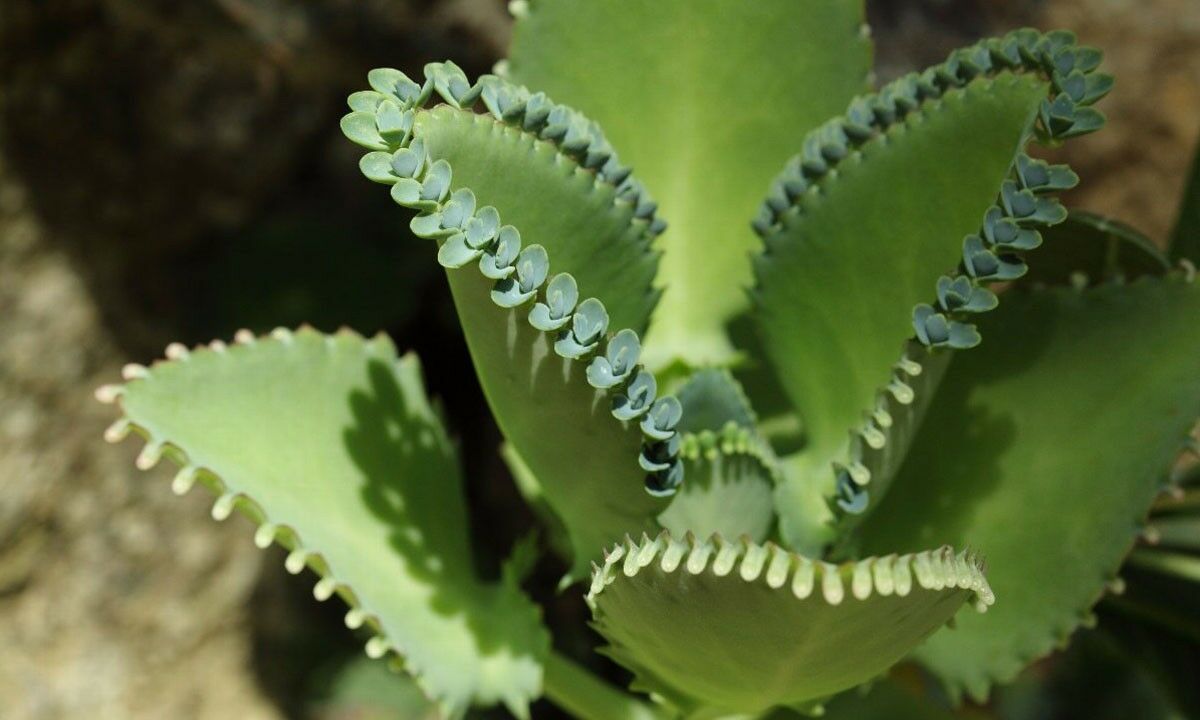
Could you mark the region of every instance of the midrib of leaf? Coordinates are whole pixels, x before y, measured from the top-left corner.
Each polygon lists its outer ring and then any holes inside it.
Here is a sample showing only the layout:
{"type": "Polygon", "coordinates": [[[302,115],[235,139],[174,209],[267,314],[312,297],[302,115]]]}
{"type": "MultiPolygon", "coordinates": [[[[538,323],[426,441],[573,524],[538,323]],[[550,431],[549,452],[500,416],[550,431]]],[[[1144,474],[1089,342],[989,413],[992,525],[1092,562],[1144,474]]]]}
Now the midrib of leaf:
{"type": "MultiPolygon", "coordinates": [[[[656,118],[665,118],[672,127],[671,135],[681,141],[675,144],[668,167],[657,166],[653,175],[646,176],[649,185],[664,187],[659,199],[664,210],[673,219],[672,226],[658,238],[656,246],[662,251],[656,285],[664,289],[647,334],[647,361],[652,368],[666,368],[672,361],[687,359],[694,365],[716,361],[734,361],[737,353],[721,326],[693,316],[699,311],[709,312],[714,288],[726,283],[746,284],[750,279],[748,262],[732,266],[714,261],[694,245],[710,245],[714,237],[743,248],[747,254],[753,246],[753,237],[745,220],[753,211],[756,192],[743,193],[746,207],[740,209],[734,197],[739,180],[721,181],[705,161],[713,143],[711,134],[727,129],[720,126],[708,128],[708,137],[699,123],[707,112],[704,75],[685,74],[674,79],[688,86],[673,104],[667,104],[656,118]],[[727,207],[725,220],[712,218],[714,208],[727,207]]],[[[701,48],[712,39],[691,38],[674,45],[673,58],[689,67],[698,67],[701,48]]],[[[680,11],[694,16],[698,10],[691,4],[680,11]]],[[[720,314],[723,308],[711,308],[720,314]]]]}

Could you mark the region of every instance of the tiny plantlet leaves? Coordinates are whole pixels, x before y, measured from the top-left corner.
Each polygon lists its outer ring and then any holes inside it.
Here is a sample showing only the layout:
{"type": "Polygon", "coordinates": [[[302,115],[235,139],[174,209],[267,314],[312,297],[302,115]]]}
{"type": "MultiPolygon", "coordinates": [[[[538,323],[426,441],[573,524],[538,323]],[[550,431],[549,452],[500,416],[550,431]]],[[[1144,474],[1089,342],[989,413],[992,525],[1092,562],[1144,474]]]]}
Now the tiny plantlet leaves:
{"type": "Polygon", "coordinates": [[[181,493],[198,483],[215,493],[214,518],[242,512],[257,524],[255,543],[288,548],[287,569],[317,573],[315,595],[348,602],[347,626],[369,630],[368,654],[410,674],[447,718],[500,702],[519,718],[542,696],[587,719],[752,716],[780,706],[816,711],[824,700],[914,658],[940,679],[950,697],[980,698],[1070,637],[1116,578],[1153,505],[1155,533],[1178,544],[1171,554],[1138,549],[1132,562],[1173,578],[1200,577],[1188,490],[1174,490],[1171,508],[1154,505],[1200,414],[1200,306],[1189,205],[1169,256],[1122,223],[1065,209],[1054,196],[1080,182],[1072,169],[1033,158],[1030,143],[1054,145],[1101,128],[1104,116],[1093,107],[1112,87],[1097,50],[1078,45],[1071,32],[1022,29],[954,51],[945,62],[870,90],[870,41],[860,0],[515,0],[512,57],[474,81],[452,62],[429,63],[418,76],[387,68],[368,72],[368,89],[351,94],[341,130],[364,150],[359,169],[406,210],[414,240],[436,246],[485,398],[504,436],[503,458],[564,568],[563,589],[590,581],[586,598],[606,653],[634,673],[634,696],[595,678],[553,650],[538,609],[519,588],[535,547],[524,543],[495,584],[474,576],[458,458],[424,390],[415,356],[398,357],[387,339],[300,329],[189,350],[172,344],[164,362],[126,367],[125,381],[96,393],[123,410],[105,438],[144,437],[140,468],[167,457],[181,466],[172,486],[181,493]]]}

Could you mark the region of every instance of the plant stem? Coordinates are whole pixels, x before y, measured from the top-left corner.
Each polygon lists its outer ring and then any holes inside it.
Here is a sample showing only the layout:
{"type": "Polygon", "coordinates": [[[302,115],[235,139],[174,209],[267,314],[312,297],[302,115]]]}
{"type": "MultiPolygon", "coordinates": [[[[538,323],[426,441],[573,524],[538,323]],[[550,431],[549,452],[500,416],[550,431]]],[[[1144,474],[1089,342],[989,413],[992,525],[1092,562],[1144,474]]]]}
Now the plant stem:
{"type": "Polygon", "coordinates": [[[554,703],[582,720],[667,720],[670,716],[665,712],[606,683],[558,652],[552,650],[545,663],[544,683],[546,696],[554,703]]]}

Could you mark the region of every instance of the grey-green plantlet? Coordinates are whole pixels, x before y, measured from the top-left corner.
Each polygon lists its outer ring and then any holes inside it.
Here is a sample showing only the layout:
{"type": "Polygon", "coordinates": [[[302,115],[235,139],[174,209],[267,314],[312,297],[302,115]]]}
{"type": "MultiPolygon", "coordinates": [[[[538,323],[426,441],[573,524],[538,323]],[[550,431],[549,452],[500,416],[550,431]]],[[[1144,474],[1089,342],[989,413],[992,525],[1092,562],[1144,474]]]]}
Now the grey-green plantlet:
{"type": "Polygon", "coordinates": [[[499,702],[520,718],[542,694],[585,719],[757,717],[779,706],[808,710],[912,657],[939,678],[952,698],[982,698],[1075,631],[1116,575],[1200,413],[1200,296],[1191,266],[1091,215],[1069,215],[1054,195],[1079,182],[1072,170],[1026,153],[1100,129],[1105,117],[1093,107],[1112,87],[1097,50],[1078,45],[1072,33],[1019,30],[953,52],[945,62],[871,91],[871,45],[860,0],[517,0],[511,57],[474,82],[452,62],[428,64],[419,79],[393,69],[372,70],[341,124],[346,137],[366,149],[359,167],[411,215],[411,229],[445,270],[478,377],[506,443],[502,454],[568,567],[562,587],[582,586],[608,655],[632,671],[643,700],[605,684],[553,650],[537,606],[522,592],[519,556],[495,584],[474,575],[457,453],[424,389],[417,358],[398,355],[388,338],[286,330],[195,349],[171,346],[166,362],[126,368],[126,382],[99,391],[124,410],[109,439],[135,432],[147,440],[138,466],[174,459],[178,492],[198,482],[216,493],[214,518],[240,511],[258,523],[257,544],[285,546],[289,571],[314,570],[318,598],[339,595],[350,605],[346,625],[371,629],[367,652],[410,674],[447,717],[499,702]]]}

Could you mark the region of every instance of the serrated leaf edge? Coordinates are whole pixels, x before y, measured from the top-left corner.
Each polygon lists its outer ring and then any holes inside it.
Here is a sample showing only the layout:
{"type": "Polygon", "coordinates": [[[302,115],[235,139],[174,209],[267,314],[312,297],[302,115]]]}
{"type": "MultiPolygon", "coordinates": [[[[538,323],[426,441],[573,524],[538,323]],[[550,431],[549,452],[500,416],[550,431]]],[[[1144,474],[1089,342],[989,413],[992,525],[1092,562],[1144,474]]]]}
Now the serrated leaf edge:
{"type": "Polygon", "coordinates": [[[752,428],[742,427],[730,419],[720,430],[704,430],[682,433],[679,457],[686,460],[714,460],[718,457],[746,457],[754,460],[759,464],[774,485],[780,481],[782,471],[773,450],[768,442],[764,439],[752,428]]]}
{"type": "MultiPolygon", "coordinates": [[[[185,363],[196,353],[227,354],[230,345],[220,339],[191,349],[180,343],[171,343],[165,350],[166,361],[157,361],[149,367],[130,362],[121,369],[124,383],[103,385],[95,391],[96,400],[121,408],[122,415],[103,432],[105,441],[115,445],[134,433],[146,441],[134,464],[139,470],[149,471],[165,456],[179,468],[171,482],[172,493],[182,497],[199,483],[215,496],[211,511],[214,521],[222,522],[238,511],[256,525],[252,540],[259,550],[267,550],[273,542],[288,551],[283,567],[295,576],[308,567],[317,577],[313,589],[313,598],[323,602],[337,595],[349,606],[343,620],[348,629],[356,631],[365,628],[369,635],[363,649],[368,658],[386,661],[390,670],[410,675],[424,697],[446,717],[461,717],[467,707],[452,704],[429,685],[423,674],[423,667],[406,654],[403,648],[385,635],[379,617],[364,610],[350,584],[338,578],[320,550],[306,546],[296,529],[288,523],[273,521],[263,507],[247,493],[230,491],[221,476],[212,469],[192,463],[183,447],[169,438],[157,437],[147,428],[134,422],[125,415],[120,403],[128,384],[151,380],[155,365],[163,363],[185,363]]],[[[281,327],[260,338],[244,328],[235,334],[234,344],[253,345],[260,342],[276,342],[289,347],[299,335],[317,335],[332,349],[338,341],[357,343],[371,355],[393,362],[415,362],[416,355],[399,356],[390,338],[382,333],[368,339],[344,327],[330,336],[304,325],[295,332],[281,327]]],[[[537,625],[542,626],[541,608],[531,602],[537,625]]],[[[509,707],[520,718],[528,715],[522,707],[509,707]]],[[[549,649],[549,634],[543,631],[545,648],[549,649]]]]}
{"type": "Polygon", "coordinates": [[[621,577],[632,577],[655,562],[663,573],[686,572],[696,575],[708,571],[719,577],[734,573],[748,584],[761,580],[774,590],[788,585],[798,600],[816,597],[835,606],[846,600],[865,600],[873,594],[906,596],[913,588],[937,591],[948,588],[971,590],[971,600],[977,611],[983,612],[996,601],[986,578],[986,565],[977,554],[969,550],[955,551],[949,546],[916,553],[867,558],[838,565],[811,559],[789,551],[774,543],[756,544],[746,537],[730,542],[717,533],[702,541],[689,532],[679,539],[664,530],[653,539],[644,533],[639,542],[628,537],[605,552],[603,565],[594,564],[591,585],[586,599],[594,614],[598,612],[596,598],[621,577]]]}
{"type": "Polygon", "coordinates": [[[830,606],[868,600],[872,595],[904,597],[917,590],[933,592],[956,589],[969,591],[967,599],[979,613],[985,612],[996,600],[987,580],[984,559],[968,549],[956,553],[950,546],[914,553],[867,558],[853,562],[834,564],[793,553],[772,542],[758,544],[745,537],[730,542],[718,533],[703,541],[690,532],[677,539],[665,530],[653,539],[644,534],[638,542],[628,536],[605,553],[603,565],[593,564],[592,584],[585,599],[593,615],[592,626],[610,643],[599,651],[629,668],[634,674],[632,689],[649,692],[656,701],[684,709],[694,702],[642,671],[634,653],[606,633],[606,615],[598,600],[608,587],[654,566],[664,573],[711,574],[717,577],[736,577],[747,583],[762,583],[772,590],[790,593],[796,602],[823,602],[830,606]]]}
{"type": "MultiPolygon", "coordinates": [[[[407,130],[387,136],[385,112],[414,113],[436,95],[444,105],[469,111],[481,100],[495,120],[554,146],[562,158],[595,175],[595,182],[616,189],[615,203],[633,207],[632,223],[641,229],[645,249],[666,226],[656,215],[657,207],[628,168],[622,165],[597,124],[574,110],[496,76],[486,75],[469,85],[464,72],[451,62],[426,64],[424,83],[419,85],[396,70],[374,70],[396,80],[397,92],[390,95],[378,88],[351,96],[352,112],[342,120],[348,138],[378,152],[424,154],[424,148],[409,122],[407,130]],[[372,100],[377,137],[357,137],[348,128],[365,122],[372,100]]],[[[555,352],[565,358],[590,361],[586,380],[596,389],[609,392],[617,421],[639,420],[644,435],[641,458],[664,457],[676,432],[678,400],[670,396],[657,397],[657,385],[652,374],[640,364],[629,362],[613,373],[616,364],[610,354],[611,341],[621,335],[630,336],[640,353],[640,341],[632,328],[607,334],[607,312],[597,298],[583,299],[561,317],[532,314],[534,310],[556,307],[546,290],[549,277],[548,259],[540,245],[530,245],[524,251],[539,250],[542,268],[526,278],[517,249],[502,252],[495,236],[478,246],[465,245],[468,262],[492,259],[498,267],[484,273],[497,280],[491,298],[502,307],[534,306],[530,316],[532,326],[545,333],[556,331],[555,352]],[[585,337],[578,335],[581,324],[588,329],[585,337]],[[579,314],[588,305],[586,317],[579,314]]],[[[430,164],[428,156],[416,158],[412,175],[386,177],[386,168],[367,166],[367,155],[362,167],[371,179],[393,185],[393,200],[420,213],[413,223],[445,243],[465,243],[467,225],[488,209],[498,230],[509,229],[519,247],[520,230],[502,224],[494,208],[476,208],[473,192],[464,188],[447,197],[453,170],[445,160],[430,164]],[[396,185],[409,182],[404,193],[396,193],[396,185]],[[459,209],[446,213],[453,202],[459,202],[459,209]]],[[[683,465],[673,455],[667,468],[646,474],[646,490],[661,497],[673,494],[683,479],[683,465]]],[[[439,262],[450,270],[465,264],[445,257],[439,251],[439,262]]]]}
{"type": "MultiPolygon", "coordinates": [[[[1097,626],[1096,606],[1108,595],[1122,595],[1126,583],[1119,573],[1142,543],[1153,545],[1151,515],[1154,507],[1150,506],[1142,510],[1135,510],[1130,519],[1131,534],[1125,550],[1116,564],[1109,570],[1101,569],[1100,588],[1082,607],[1064,619],[1057,620],[1049,635],[1037,648],[1015,654],[1009,671],[984,671],[982,682],[974,684],[951,682],[939,678],[938,683],[956,705],[960,703],[964,692],[977,703],[987,703],[993,687],[1013,682],[1023,669],[1033,663],[1067,647],[1073,635],[1080,627],[1091,628],[1097,626]]],[[[1142,275],[1130,282],[1116,279],[1105,285],[1090,286],[1076,285],[1066,289],[1080,295],[1101,292],[1111,292],[1118,288],[1172,282],[1194,285],[1197,277],[1185,264],[1162,276],[1142,275]]],[[[1162,480],[1157,497],[1170,492],[1172,487],[1171,466],[1162,469],[1162,480]]],[[[1195,441],[1190,431],[1180,440],[1178,456],[1191,452],[1195,441]]]]}
{"type": "MultiPolygon", "coordinates": [[[[1104,117],[1088,107],[1103,97],[1103,93],[1075,101],[1064,87],[1077,75],[1110,86],[1111,78],[1096,72],[1100,56],[1075,70],[1076,53],[1096,52],[1075,46],[1075,36],[1063,30],[1043,34],[1027,27],[953,51],[945,62],[900,78],[873,94],[854,99],[847,113],[810,132],[804,141],[804,151],[792,159],[775,182],[753,226],[764,241],[763,259],[769,256],[785,224],[796,222],[808,204],[819,202],[824,186],[837,180],[837,162],[868,142],[907,130],[904,123],[938,108],[947,94],[964,92],[971,83],[981,79],[994,83],[1006,74],[1036,73],[1050,84],[1052,95],[1044,103],[1036,122],[1036,137],[1052,143],[1098,130],[1104,117]],[[1061,126],[1052,121],[1050,108],[1065,101],[1073,108],[1086,108],[1097,119],[1094,127],[1061,126]]],[[[941,278],[937,300],[913,308],[914,336],[908,341],[887,385],[877,391],[873,409],[865,411],[862,425],[852,430],[845,454],[832,463],[833,478],[827,500],[832,512],[829,522],[835,535],[844,535],[868,509],[870,494],[866,487],[892,450],[892,429],[903,426],[886,421],[902,406],[911,405],[921,384],[912,382],[938,351],[973,348],[981,340],[969,316],[995,308],[995,296],[984,285],[1016,279],[1025,272],[1021,248],[994,242],[997,223],[1033,233],[1025,237],[1041,240],[1036,228],[1058,223],[1066,216],[1059,202],[1047,194],[1060,188],[1061,178],[1078,178],[1064,165],[1050,167],[1018,150],[994,205],[986,211],[982,229],[964,240],[963,260],[955,272],[941,278]],[[989,307],[955,306],[940,287],[965,281],[969,291],[992,299],[989,307]],[[1018,196],[1035,204],[1029,214],[1018,215],[1009,198],[1018,196]],[[1047,186],[1031,183],[1026,169],[1031,167],[1046,171],[1047,186]],[[1060,182],[1050,181],[1050,172],[1058,174],[1060,182]]],[[[761,284],[761,261],[755,263],[756,282],[761,284]]]]}

